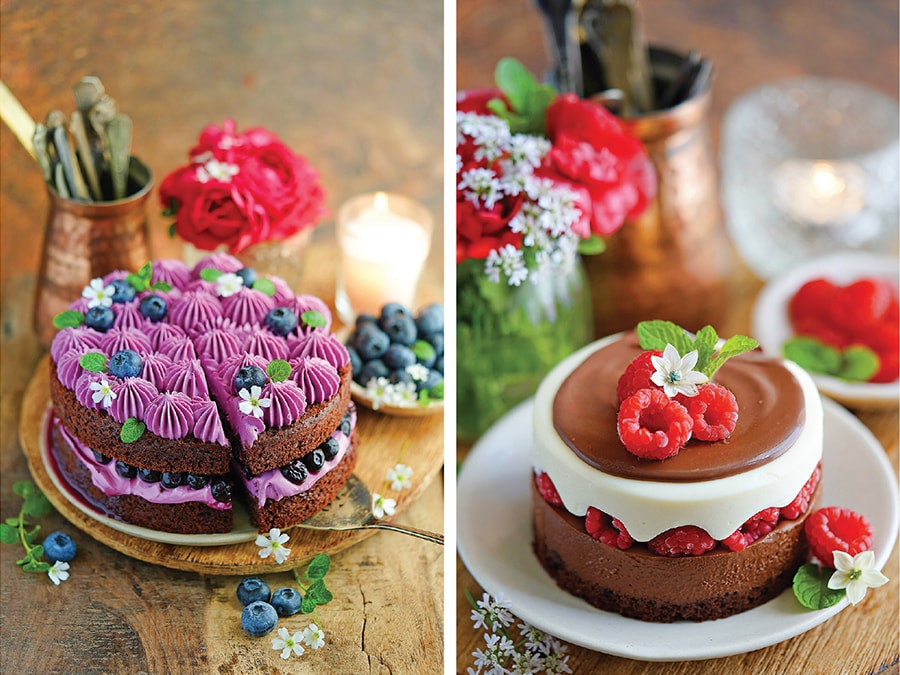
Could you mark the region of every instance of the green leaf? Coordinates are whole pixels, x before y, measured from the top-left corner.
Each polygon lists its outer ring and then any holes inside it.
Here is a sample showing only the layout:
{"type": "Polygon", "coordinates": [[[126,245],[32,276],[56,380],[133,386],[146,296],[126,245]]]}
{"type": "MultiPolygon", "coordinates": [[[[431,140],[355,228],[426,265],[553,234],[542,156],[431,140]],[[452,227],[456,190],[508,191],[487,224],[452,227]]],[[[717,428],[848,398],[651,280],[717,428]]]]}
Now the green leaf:
{"type": "Polygon", "coordinates": [[[69,327],[76,327],[82,325],[84,322],[84,314],[80,312],[72,310],[66,310],[56,315],[53,319],[53,326],[58,329],[69,327]]]}
{"type": "Polygon", "coordinates": [[[37,491],[37,487],[30,481],[26,480],[15,481],[13,485],[13,493],[21,497],[25,498],[37,491]]]}
{"type": "Polygon", "coordinates": [[[311,598],[318,605],[328,604],[333,598],[333,594],[326,586],[322,579],[318,579],[311,584],[304,599],[311,598]]]}
{"type": "Polygon", "coordinates": [[[252,289],[261,292],[270,297],[274,296],[276,292],[275,284],[270,279],[264,278],[258,278],[252,286],[252,289]]]}
{"type": "Polygon", "coordinates": [[[128,274],[125,279],[127,283],[133,287],[138,293],[146,290],[149,288],[152,275],[152,262],[147,261],[136,273],[128,274]]]}
{"type": "Polygon", "coordinates": [[[692,346],[698,351],[698,359],[696,369],[702,373],[715,352],[718,342],[718,336],[715,330],[712,326],[708,325],[700,329],[697,333],[692,346]]]}
{"type": "Polygon", "coordinates": [[[24,539],[27,545],[32,545],[36,540],[37,536],[41,529],[41,525],[36,525],[33,529],[29,531],[25,531],[24,535],[24,539]]]}
{"type": "Polygon", "coordinates": [[[728,359],[753,350],[757,348],[759,344],[755,339],[742,335],[737,335],[728,338],[714,359],[701,371],[711,379],[715,373],[728,359]]]}
{"type": "Polygon", "coordinates": [[[327,326],[327,320],[323,314],[315,310],[309,310],[302,313],[300,318],[304,325],[314,328],[327,326]]]}
{"type": "Polygon", "coordinates": [[[266,368],[266,373],[272,382],[281,382],[287,380],[291,373],[292,369],[290,365],[286,360],[276,359],[269,363],[266,368]]]}
{"type": "Polygon", "coordinates": [[[218,270],[210,268],[203,268],[199,274],[200,278],[206,281],[215,283],[223,273],[218,270]]]}
{"type": "Polygon", "coordinates": [[[317,604],[314,598],[307,593],[303,598],[301,602],[301,606],[300,611],[303,614],[310,614],[315,611],[317,604]]]}
{"type": "MultiPolygon", "coordinates": [[[[179,201],[174,198],[170,199],[168,207],[161,212],[164,217],[170,218],[176,216],[179,209],[179,201]]],[[[172,223],[171,227],[174,228],[176,224],[172,223]]]]}
{"type": "Polygon", "coordinates": [[[134,273],[130,273],[125,277],[125,281],[131,286],[138,292],[146,291],[147,286],[144,280],[138,275],[134,273]]]}
{"type": "Polygon", "coordinates": [[[14,544],[18,542],[18,533],[17,528],[8,523],[0,524],[0,542],[7,544],[14,544]]]}
{"type": "Polygon", "coordinates": [[[432,362],[436,357],[436,352],[433,346],[429,342],[422,340],[417,340],[412,347],[412,351],[420,362],[427,363],[432,362]]]}
{"type": "Polygon", "coordinates": [[[829,580],[834,572],[834,570],[824,568],[814,563],[808,563],[799,568],[793,579],[793,591],[800,604],[809,609],[823,609],[837,604],[845,595],[845,589],[837,590],[829,589],[827,585],[829,580]]]}
{"type": "Polygon", "coordinates": [[[16,528],[19,526],[20,520],[18,517],[8,517],[5,522],[8,525],[16,528]]]}
{"type": "Polygon", "coordinates": [[[53,507],[41,491],[36,491],[25,499],[23,507],[24,515],[32,517],[40,517],[50,512],[53,507]]]}
{"type": "Polygon", "coordinates": [[[637,333],[641,347],[645,350],[664,350],[669,343],[683,356],[694,349],[692,342],[683,329],[672,322],[660,320],[640,322],[637,327],[637,333]]]}
{"type": "Polygon", "coordinates": [[[311,560],[306,571],[306,575],[310,580],[314,581],[323,579],[329,570],[331,565],[330,557],[326,554],[320,553],[311,560]]]}
{"type": "Polygon", "coordinates": [[[107,371],[107,360],[104,354],[96,352],[89,352],[84,354],[79,361],[80,366],[89,372],[102,373],[107,371]]]}
{"type": "Polygon", "coordinates": [[[176,223],[172,222],[168,227],[168,234],[170,238],[175,238],[177,235],[177,227],[176,223]]]}
{"type": "Polygon", "coordinates": [[[160,281],[155,283],[150,287],[152,290],[156,290],[160,291],[165,292],[171,291],[173,287],[169,283],[162,281],[160,281]]]}
{"type": "Polygon", "coordinates": [[[23,565],[23,570],[29,572],[47,572],[51,567],[50,563],[38,559],[38,557],[34,556],[25,561],[23,565]]]}
{"type": "Polygon", "coordinates": [[[527,104],[530,93],[539,86],[537,81],[528,69],[516,59],[510,57],[500,58],[495,68],[494,78],[497,85],[509,101],[513,110],[520,111],[524,110],[527,104]]]}
{"type": "Polygon", "coordinates": [[[840,367],[842,361],[840,352],[833,347],[813,338],[799,336],[790,338],[783,346],[782,351],[785,358],[794,362],[806,370],[813,372],[826,374],[836,372],[840,367]]]}
{"type": "Polygon", "coordinates": [[[439,383],[427,390],[429,398],[435,400],[444,400],[444,382],[442,379],[439,383]]]}
{"type": "Polygon", "coordinates": [[[578,253],[582,255],[596,255],[605,251],[606,247],[605,240],[593,233],[588,239],[580,239],[578,247],[578,253]]]}
{"type": "Polygon", "coordinates": [[[880,367],[880,357],[871,349],[862,345],[852,345],[843,350],[841,365],[838,371],[834,373],[836,377],[850,381],[866,382],[872,378],[880,367]]]}
{"type": "Polygon", "coordinates": [[[125,421],[120,432],[120,439],[126,443],[130,443],[139,439],[143,434],[146,429],[145,423],[140,421],[133,417],[131,417],[125,421]]]}

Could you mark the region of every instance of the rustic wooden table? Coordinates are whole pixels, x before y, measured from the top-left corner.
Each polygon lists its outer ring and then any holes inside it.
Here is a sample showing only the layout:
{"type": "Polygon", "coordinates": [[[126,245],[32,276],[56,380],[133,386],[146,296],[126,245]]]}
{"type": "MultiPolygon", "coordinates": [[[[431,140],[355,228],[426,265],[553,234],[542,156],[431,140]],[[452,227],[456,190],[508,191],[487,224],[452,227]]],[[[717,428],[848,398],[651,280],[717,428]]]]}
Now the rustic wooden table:
{"type": "MultiPolygon", "coordinates": [[[[809,74],[846,78],[872,85],[897,99],[898,93],[898,8],[892,0],[859,4],[848,1],[823,4],[812,0],[799,0],[788,3],[736,3],[705,0],[641,0],[640,5],[649,42],[683,50],[698,49],[712,60],[717,71],[710,122],[715,137],[727,106],[744,91],[772,79],[809,74]]],[[[569,665],[575,673],[635,674],[640,673],[867,673],[898,672],[898,594],[900,587],[899,553],[896,547],[885,569],[892,582],[868,596],[864,603],[791,640],[749,653],[712,661],[669,663],[649,663],[618,658],[570,645],[569,665]]],[[[515,56],[535,73],[546,72],[548,62],[542,23],[535,4],[526,0],[459,0],[457,4],[457,89],[492,85],[493,65],[503,56],[515,56]]],[[[480,598],[482,589],[459,560],[457,567],[457,671],[463,673],[474,661],[472,651],[485,645],[480,633],[473,630],[465,590],[480,598]]],[[[736,294],[724,334],[748,331],[751,304],[761,285],[744,268],[734,270],[736,294]]],[[[858,417],[878,436],[895,468],[898,462],[898,410],[876,413],[859,412],[858,417]]],[[[457,459],[464,460],[468,447],[460,446],[457,459]]]]}
{"type": "MultiPolygon", "coordinates": [[[[99,75],[111,95],[135,122],[135,153],[156,173],[157,181],[184,161],[203,125],[232,117],[240,129],[261,125],[275,132],[319,169],[332,214],[350,196],[379,189],[400,192],[426,203],[438,222],[421,301],[442,300],[442,4],[388,0],[377,3],[187,3],[169,0],[142,6],[95,0],[72,4],[61,0],[40,3],[4,2],[0,39],[0,75],[34,118],[42,119],[50,109],[74,110],[71,87],[83,74],[99,75]]],[[[55,513],[39,519],[45,533],[61,527],[76,538],[79,549],[68,581],[56,588],[45,575],[25,574],[15,565],[22,548],[0,545],[0,673],[161,673],[362,672],[434,673],[443,671],[444,547],[383,531],[334,556],[327,581],[336,599],[317,611],[327,632],[327,648],[284,662],[271,647],[270,638],[252,639],[242,630],[235,588],[241,576],[206,575],[149,564],[127,556],[80,532],[55,513]]],[[[17,514],[22,501],[11,492],[14,481],[30,478],[16,431],[24,391],[43,353],[32,330],[31,306],[48,203],[38,168],[4,125],[0,131],[0,220],[0,291],[2,295],[0,442],[0,509],[3,519],[17,514]]],[[[335,253],[332,216],[323,221],[305,258],[302,289],[333,302],[335,253]]],[[[397,522],[443,532],[443,486],[440,472],[397,522]]],[[[182,245],[169,239],[154,196],[149,211],[154,256],[180,256],[182,245]]],[[[433,443],[443,443],[441,420],[406,419],[410,434],[426,424],[433,443]]],[[[293,583],[289,572],[268,572],[263,576],[275,587],[293,583]]],[[[286,625],[296,631],[307,624],[297,617],[286,625]]],[[[364,422],[377,425],[380,415],[368,415],[364,422]]]]}

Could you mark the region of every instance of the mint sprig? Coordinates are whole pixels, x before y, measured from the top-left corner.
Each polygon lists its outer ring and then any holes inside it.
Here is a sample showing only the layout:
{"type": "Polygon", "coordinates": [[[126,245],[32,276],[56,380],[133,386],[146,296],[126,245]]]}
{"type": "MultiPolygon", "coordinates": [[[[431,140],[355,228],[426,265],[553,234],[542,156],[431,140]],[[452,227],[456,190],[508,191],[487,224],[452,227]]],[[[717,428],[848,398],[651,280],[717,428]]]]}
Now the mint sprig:
{"type": "Polygon", "coordinates": [[[695,350],[699,353],[695,370],[704,374],[711,380],[717,370],[729,359],[757,348],[759,344],[755,339],[742,335],[731,336],[719,347],[720,338],[713,327],[708,325],[700,329],[694,337],[674,322],[658,320],[640,322],[637,327],[637,334],[643,350],[663,350],[670,343],[682,357],[695,350]]]}
{"type": "Polygon", "coordinates": [[[302,313],[300,317],[303,324],[312,328],[325,327],[327,324],[327,320],[321,312],[314,310],[307,310],[302,313]]]}
{"type": "Polygon", "coordinates": [[[813,563],[807,563],[799,568],[793,579],[793,591],[800,604],[809,609],[823,609],[837,604],[847,594],[844,589],[837,590],[828,588],[828,582],[835,571],[813,563]]]}
{"type": "Polygon", "coordinates": [[[27,519],[39,517],[47,514],[51,509],[50,503],[39,489],[29,481],[17,481],[13,486],[13,492],[24,499],[17,517],[7,518],[0,526],[0,541],[5,544],[12,544],[21,543],[25,551],[25,556],[16,562],[25,572],[47,572],[51,569],[51,565],[43,559],[44,551],[42,544],[34,544],[41,528],[40,524],[30,527],[27,519]]]}
{"type": "Polygon", "coordinates": [[[287,380],[290,376],[292,371],[292,367],[287,361],[280,359],[276,359],[268,363],[266,370],[266,374],[272,382],[281,382],[287,380]]]}
{"type": "Polygon", "coordinates": [[[493,99],[488,102],[488,107],[495,115],[507,121],[513,134],[521,133],[542,136],[546,136],[546,110],[558,93],[551,85],[539,83],[532,73],[516,59],[507,57],[500,60],[495,69],[495,82],[504,95],[510,106],[502,99],[493,99]]]}
{"type": "MultiPolygon", "coordinates": [[[[299,569],[294,569],[293,573],[295,581],[302,592],[303,597],[300,611],[304,614],[314,614],[317,606],[326,604],[333,599],[333,594],[327,587],[325,583],[325,577],[330,568],[330,557],[326,554],[320,553],[311,560],[302,577],[299,569]]],[[[321,624],[316,616],[317,625],[321,624]]]]}
{"type": "Polygon", "coordinates": [[[842,350],[809,336],[794,336],[784,343],[781,350],[785,358],[794,362],[806,370],[855,382],[865,382],[871,379],[880,368],[880,359],[872,349],[862,345],[852,345],[842,350]]]}
{"type": "Polygon", "coordinates": [[[146,424],[134,417],[130,417],[124,422],[120,432],[120,440],[125,443],[131,443],[141,438],[146,430],[146,424]]]}
{"type": "Polygon", "coordinates": [[[131,273],[126,276],[125,281],[135,289],[135,291],[140,292],[147,290],[151,286],[152,268],[152,262],[148,261],[135,273],[131,273]]]}
{"type": "Polygon", "coordinates": [[[252,289],[261,292],[270,297],[274,296],[276,292],[276,288],[273,282],[269,279],[260,277],[252,284],[252,289]]]}
{"type": "Polygon", "coordinates": [[[72,310],[66,310],[53,317],[53,326],[58,329],[69,327],[76,327],[84,324],[85,315],[80,312],[72,310]]]}
{"type": "Polygon", "coordinates": [[[211,268],[205,268],[199,271],[200,278],[206,281],[214,283],[218,280],[222,273],[221,271],[211,268]]]}
{"type": "Polygon", "coordinates": [[[79,365],[86,370],[90,372],[101,373],[106,372],[107,368],[107,360],[104,354],[97,352],[87,352],[79,359],[79,365]]]}

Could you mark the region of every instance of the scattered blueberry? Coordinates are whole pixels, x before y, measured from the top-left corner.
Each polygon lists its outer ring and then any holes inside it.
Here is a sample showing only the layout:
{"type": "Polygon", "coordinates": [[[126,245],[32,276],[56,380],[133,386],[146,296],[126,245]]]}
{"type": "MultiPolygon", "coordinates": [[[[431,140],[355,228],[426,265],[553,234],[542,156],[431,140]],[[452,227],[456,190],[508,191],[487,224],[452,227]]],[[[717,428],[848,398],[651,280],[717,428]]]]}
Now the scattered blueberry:
{"type": "Polygon", "coordinates": [[[252,287],[258,278],[257,274],[254,269],[250,268],[240,268],[235,274],[242,279],[243,285],[248,288],[252,287]]]}
{"type": "Polygon", "coordinates": [[[118,475],[124,478],[129,479],[135,478],[137,474],[137,470],[136,468],[121,461],[117,460],[115,464],[115,469],[118,475]]]}
{"type": "Polygon", "coordinates": [[[115,319],[115,313],[108,307],[98,306],[89,309],[85,315],[84,321],[85,325],[100,332],[105,332],[111,328],[115,319]]]}
{"type": "Polygon", "coordinates": [[[135,288],[124,279],[119,279],[117,280],[111,281],[109,285],[113,286],[115,290],[111,298],[114,303],[126,303],[132,301],[135,297],[136,293],[135,288]]]}
{"type": "Polygon", "coordinates": [[[444,328],[444,315],[443,306],[439,304],[431,304],[421,309],[416,319],[416,324],[420,334],[429,334],[442,333],[444,328]]]}
{"type": "Polygon", "coordinates": [[[361,370],[363,362],[359,354],[354,347],[348,347],[347,350],[350,358],[351,370],[353,372],[358,372],[361,370]]]}
{"type": "Polygon", "coordinates": [[[418,389],[420,390],[424,389],[427,390],[433,388],[443,380],[443,376],[435,370],[429,370],[427,379],[423,382],[418,383],[418,389]]]}
{"type": "Polygon", "coordinates": [[[137,468],[137,477],[147,483],[156,483],[161,481],[162,477],[162,473],[156,470],[143,468],[137,468]]]}
{"type": "Polygon", "coordinates": [[[372,324],[377,324],[377,319],[372,314],[365,313],[358,315],[355,321],[355,328],[358,329],[365,325],[372,324]]]}
{"type": "Polygon", "coordinates": [[[142,298],[139,305],[139,310],[142,316],[155,323],[160,321],[167,315],[167,303],[162,297],[156,294],[151,294],[142,298]]]}
{"type": "Polygon", "coordinates": [[[416,363],[416,355],[408,346],[400,344],[392,344],[382,359],[384,363],[390,371],[401,370],[416,363]]]}
{"type": "Polygon", "coordinates": [[[401,313],[397,313],[381,321],[380,324],[382,329],[389,337],[391,342],[407,346],[411,345],[416,341],[417,335],[416,325],[412,317],[407,314],[401,313]]]}
{"type": "Polygon", "coordinates": [[[222,479],[212,484],[211,491],[213,498],[220,502],[227,503],[232,501],[232,489],[230,484],[222,479]]]}
{"type": "Polygon", "coordinates": [[[404,384],[413,382],[412,375],[404,369],[396,369],[391,371],[388,378],[389,382],[393,384],[404,384]]]}
{"type": "Polygon", "coordinates": [[[432,334],[426,334],[419,337],[433,346],[437,355],[442,355],[444,352],[444,333],[436,333],[432,334]]]}
{"type": "Polygon", "coordinates": [[[196,474],[189,473],[186,478],[186,483],[191,489],[197,490],[205,488],[210,482],[210,476],[206,475],[196,474]]]}
{"type": "Polygon", "coordinates": [[[260,637],[272,631],[276,626],[278,619],[277,613],[273,606],[265,602],[257,601],[246,606],[242,612],[241,621],[242,626],[247,633],[254,637],[260,637]]]}
{"type": "Polygon", "coordinates": [[[95,450],[92,450],[93,455],[96,462],[102,465],[108,464],[112,459],[112,458],[101,453],[95,450]]]}
{"type": "Polygon", "coordinates": [[[316,474],[322,470],[326,461],[324,452],[318,447],[311,452],[305,455],[301,458],[306,467],[311,474],[316,474]]]}
{"type": "Polygon", "coordinates": [[[267,383],[267,378],[263,370],[255,365],[240,367],[234,377],[233,383],[236,392],[240,392],[243,389],[251,390],[253,386],[263,387],[267,383]]]}
{"type": "Polygon", "coordinates": [[[301,484],[308,477],[308,469],[301,459],[298,458],[279,468],[286,479],[295,484],[301,484]]]}
{"type": "Polygon", "coordinates": [[[411,316],[410,312],[402,303],[396,302],[390,302],[383,306],[380,313],[379,322],[381,322],[393,316],[400,314],[408,316],[411,316]]]}
{"type": "Polygon", "coordinates": [[[318,446],[318,447],[323,453],[326,460],[331,460],[336,457],[340,449],[339,442],[333,437],[329,437],[328,439],[318,446]]]}
{"type": "Polygon", "coordinates": [[[141,357],[134,351],[130,349],[123,349],[113,354],[109,361],[108,366],[109,372],[113,375],[120,378],[137,377],[141,375],[143,364],[141,357]]]}
{"type": "Polygon", "coordinates": [[[373,324],[369,324],[356,331],[353,346],[357,351],[364,362],[379,358],[383,356],[389,348],[391,341],[389,336],[373,324]]]}
{"type": "Polygon", "coordinates": [[[380,359],[375,359],[367,362],[359,372],[359,377],[356,381],[363,386],[366,386],[369,381],[374,378],[388,377],[389,373],[389,369],[385,365],[380,359]]]}
{"type": "Polygon", "coordinates": [[[75,557],[77,549],[75,542],[69,535],[61,531],[54,531],[46,537],[43,543],[44,554],[49,562],[54,565],[57,561],[68,562],[75,557]]]}
{"type": "Polygon", "coordinates": [[[276,307],[269,311],[264,320],[264,324],[275,334],[283,337],[288,335],[296,328],[298,320],[294,311],[286,307],[276,307]]]}
{"type": "Polygon", "coordinates": [[[271,597],[271,588],[265,581],[258,577],[246,577],[240,582],[236,590],[237,599],[245,607],[254,602],[260,601],[268,603],[271,597]]]}
{"type": "Polygon", "coordinates": [[[173,489],[182,485],[185,481],[185,475],[180,472],[162,472],[160,481],[163,487],[169,489],[173,489]]]}
{"type": "Polygon", "coordinates": [[[298,613],[301,607],[302,597],[298,591],[290,587],[276,589],[272,596],[271,603],[279,617],[287,617],[298,613]]]}
{"type": "Polygon", "coordinates": [[[350,436],[352,428],[351,423],[351,418],[349,410],[343,417],[339,428],[342,433],[346,436],[350,436]]]}
{"type": "Polygon", "coordinates": [[[444,355],[442,354],[437,357],[437,358],[434,364],[433,369],[437,371],[443,375],[444,373],[444,355]]]}

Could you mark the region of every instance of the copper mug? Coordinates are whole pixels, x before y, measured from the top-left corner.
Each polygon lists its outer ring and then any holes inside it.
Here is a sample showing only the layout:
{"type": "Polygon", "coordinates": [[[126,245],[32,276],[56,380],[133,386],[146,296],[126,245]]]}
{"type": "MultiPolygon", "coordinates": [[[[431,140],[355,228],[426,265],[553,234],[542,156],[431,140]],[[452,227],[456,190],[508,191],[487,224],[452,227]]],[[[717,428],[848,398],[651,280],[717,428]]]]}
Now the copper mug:
{"type": "Polygon", "coordinates": [[[83,202],[63,197],[48,185],[49,207],[34,306],[34,326],[40,343],[48,347],[56,331],[52,319],[79,297],[92,279],[118,269],[134,271],[150,259],[148,222],[146,214],[146,203],[153,186],[153,175],[149,168],[133,156],[130,161],[127,196],[121,200],[98,202],[83,202]]]}

